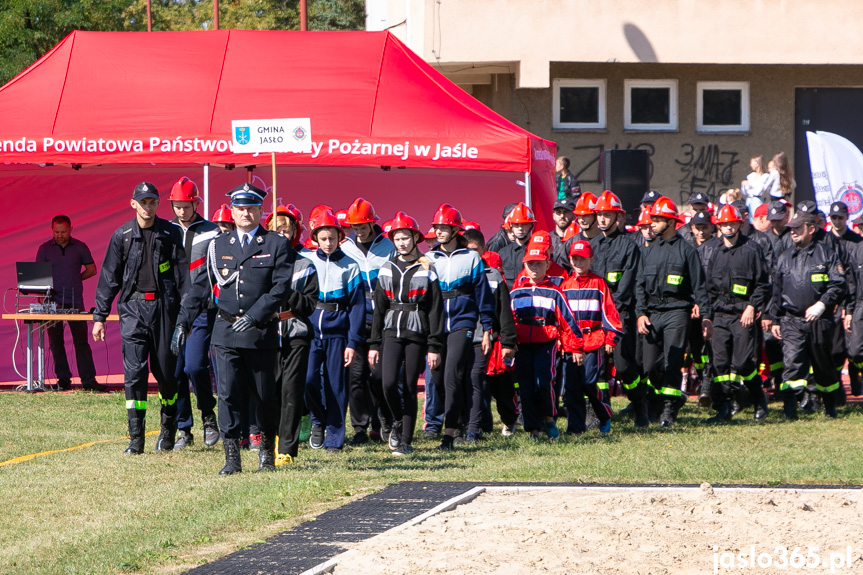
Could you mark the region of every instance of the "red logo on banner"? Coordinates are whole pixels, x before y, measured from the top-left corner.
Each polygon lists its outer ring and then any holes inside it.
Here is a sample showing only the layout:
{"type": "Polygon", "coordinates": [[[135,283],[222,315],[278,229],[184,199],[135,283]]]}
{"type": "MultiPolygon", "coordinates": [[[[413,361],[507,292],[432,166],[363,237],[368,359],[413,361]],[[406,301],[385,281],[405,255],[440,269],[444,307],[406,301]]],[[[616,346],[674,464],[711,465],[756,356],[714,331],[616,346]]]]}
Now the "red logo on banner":
{"type": "Polygon", "coordinates": [[[855,183],[844,186],[839,192],[840,200],[847,205],[850,219],[853,219],[863,212],[863,189],[855,183]]]}

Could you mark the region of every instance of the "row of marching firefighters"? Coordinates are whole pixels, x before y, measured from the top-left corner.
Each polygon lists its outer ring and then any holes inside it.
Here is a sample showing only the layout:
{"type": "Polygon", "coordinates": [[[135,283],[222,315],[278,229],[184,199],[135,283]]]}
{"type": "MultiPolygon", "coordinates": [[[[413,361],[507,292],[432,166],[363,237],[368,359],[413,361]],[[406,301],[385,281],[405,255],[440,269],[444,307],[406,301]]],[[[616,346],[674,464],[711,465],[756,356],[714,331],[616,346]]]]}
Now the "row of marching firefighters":
{"type": "MultiPolygon", "coordinates": [[[[793,248],[769,260],[736,206],[724,206],[716,218],[721,233],[695,248],[677,232],[678,210],[671,200],[650,191],[635,233],[625,231],[623,206],[613,192],[557,200],[553,232],[535,230],[532,209],[521,203],[506,208],[504,225],[487,243],[477,225],[467,225],[453,205],[440,205],[425,236],[415,219],[401,211],[382,228],[370,202],[358,197],[341,219],[329,206],[316,206],[308,219],[309,240],[300,242],[304,216],[293,206],[281,206],[261,224],[264,191],[248,183],[236,187],[210,223],[197,213],[198,189],[189,178],[180,178],[168,196],[177,217],[170,223],[155,216],[160,194],[151,183],[138,184],[133,193],[134,219],[117,229],[111,238],[97,288],[93,335],[97,341],[105,337],[105,319],[117,295],[123,347],[131,454],[143,453],[148,363],[159,386],[162,425],[155,450],[173,449],[191,443],[191,428],[177,430],[178,396],[189,391],[177,382],[184,373],[198,396],[207,446],[223,439],[226,461],[222,475],[241,471],[240,448],[248,430],[259,440],[259,470],[271,470],[296,458],[304,410],[311,414],[310,447],[336,453],[343,449],[349,405],[354,446],[381,434],[395,455],[410,455],[416,423],[418,378],[426,371],[426,434],[442,433],[439,449],[448,450],[461,441],[474,442],[491,429],[490,396],[494,396],[505,436],[514,433],[518,420],[532,439],[559,437],[555,420],[563,400],[569,434],[585,431],[586,397],[604,434],[611,430],[607,383],[611,374],[629,397],[635,425],[671,427],[685,398],[681,386],[687,343],[696,366],[704,368],[707,341],[712,341],[712,398],[718,411],[713,421],[728,419],[737,388],[750,390],[757,420],[768,410],[755,353],[768,333],[783,342],[785,414],[793,419],[811,367],[827,414],[835,416],[837,373],[833,365],[827,374],[817,353],[821,325],[845,299],[844,271],[825,241],[816,241],[811,215],[799,211],[781,232],[792,236],[793,248]],[[218,390],[218,434],[209,371],[215,371],[218,390]],[[804,287],[796,278],[802,267],[818,271],[804,287]],[[580,229],[567,231],[574,217],[580,229]],[[206,365],[211,344],[213,365],[206,365]]],[[[706,220],[697,211],[692,218],[692,230],[706,220]]]]}

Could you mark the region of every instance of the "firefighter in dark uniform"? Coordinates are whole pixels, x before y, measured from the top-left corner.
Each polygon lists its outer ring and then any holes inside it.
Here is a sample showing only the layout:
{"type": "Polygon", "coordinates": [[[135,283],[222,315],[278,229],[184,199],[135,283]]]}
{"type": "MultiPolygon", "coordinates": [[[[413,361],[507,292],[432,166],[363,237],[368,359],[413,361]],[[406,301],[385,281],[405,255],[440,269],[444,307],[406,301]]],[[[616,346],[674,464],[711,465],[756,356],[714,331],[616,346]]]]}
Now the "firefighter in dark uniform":
{"type": "Polygon", "coordinates": [[[230,192],[233,216],[237,230],[217,236],[211,243],[206,262],[207,271],[198,275],[182,307],[172,342],[172,350],[179,350],[192,323],[212,295],[218,307],[212,339],[218,376],[219,410],[218,419],[226,455],[225,467],[218,473],[224,475],[240,472],[241,410],[245,404],[244,399],[250,396],[257,402],[256,417],[262,435],[259,456],[259,470],[275,470],[274,442],[280,419],[280,392],[277,380],[279,340],[277,314],[289,296],[293,271],[289,259],[290,242],[280,234],[268,231],[259,225],[265,191],[245,183],[230,192]]]}
{"type": "MultiPolygon", "coordinates": [[[[770,203],[768,207],[767,219],[772,226],[765,232],[772,244],[773,260],[770,267],[775,266],[775,262],[784,251],[794,247],[788,229],[786,225],[791,217],[787,207],[787,203],[778,200],[770,203]]],[[[784,367],[782,347],[782,342],[773,336],[771,328],[772,323],[767,317],[763,317],[762,322],[764,353],[769,369],[770,377],[775,395],[780,389],[784,367]]]]}
{"type": "Polygon", "coordinates": [[[755,406],[754,419],[761,420],[767,416],[767,401],[761,384],[756,351],[758,319],[770,297],[769,277],[768,270],[759,246],[751,239],[741,233],[742,216],[733,205],[724,205],[716,217],[721,233],[720,245],[713,250],[705,267],[707,288],[713,312],[714,329],[711,343],[715,376],[711,387],[713,404],[718,413],[707,422],[718,422],[730,420],[732,416],[732,402],[735,390],[742,384],[751,392],[755,406]]]}
{"type": "Polygon", "coordinates": [[[176,357],[170,353],[171,333],[179,311],[181,298],[187,289],[188,267],[181,239],[169,222],[155,216],[160,200],[154,184],[143,182],[134,189],[131,205],[136,210],[136,217],[116,230],[110,239],[96,292],[92,335],[96,342],[105,340],[105,323],[114,299],[119,295],[117,306],[122,342],[126,403],[130,441],[125,454],[139,454],[143,452],[145,440],[145,415],[147,403],[148,372],[152,371],[157,382],[161,409],[161,430],[156,445],[156,451],[173,450],[176,434],[177,381],[175,377],[176,357]]]}
{"type": "MultiPolygon", "coordinates": [[[[689,354],[691,365],[695,372],[695,378],[688,381],[687,390],[700,388],[699,403],[702,407],[709,407],[709,401],[705,401],[705,396],[709,397],[709,390],[713,375],[710,344],[705,341],[700,325],[692,324],[690,328],[689,341],[689,354]]],[[[706,211],[697,211],[692,214],[688,225],[677,230],[690,229],[691,245],[696,248],[702,265],[702,269],[706,271],[706,265],[714,251],[723,244],[715,235],[715,225],[711,214],[706,211]]],[[[687,376],[691,376],[691,370],[687,370],[687,376]]]]}
{"type": "Polygon", "coordinates": [[[644,336],[644,368],[663,401],[660,427],[667,428],[672,426],[680,408],[685,401],[681,391],[681,378],[690,319],[700,320],[705,338],[709,339],[712,334],[711,312],[704,281],[704,274],[696,250],[675,232],[675,224],[678,220],[677,208],[669,198],[662,197],[653,204],[650,212],[651,226],[657,237],[645,250],[639,268],[636,291],[637,330],[644,336]]]}
{"type": "Polygon", "coordinates": [[[607,376],[612,364],[616,371],[616,377],[631,402],[635,427],[645,427],[649,424],[646,401],[647,389],[636,354],[636,330],[635,297],[636,276],[641,258],[640,248],[618,227],[618,221],[625,219],[626,213],[619,198],[608,189],[600,195],[595,207],[598,227],[602,233],[590,241],[593,254],[592,270],[606,281],[623,324],[623,334],[611,357],[601,348],[600,371],[599,379],[607,382],[607,376]]]}
{"type": "Polygon", "coordinates": [[[863,237],[847,227],[849,213],[847,205],[843,202],[839,201],[830,205],[829,214],[832,235],[837,238],[844,251],[846,279],[853,278],[855,286],[848,285],[848,293],[843,320],[845,348],[847,359],[851,393],[856,396],[863,394],[863,382],[860,367],[851,355],[853,340],[851,326],[851,317],[859,297],[855,297],[858,291],[857,285],[861,282],[858,263],[859,255],[858,245],[863,241],[863,237]]]}
{"type": "Polygon", "coordinates": [[[844,274],[836,253],[821,242],[814,242],[815,226],[813,215],[799,212],[787,223],[796,248],[782,253],[777,260],[773,275],[773,294],[770,309],[771,329],[775,337],[782,340],[784,364],[783,380],[780,387],[783,397],[786,419],[793,420],[797,418],[797,403],[806,388],[810,367],[813,373],[817,392],[823,399],[825,414],[830,417],[836,417],[836,403],[840,381],[831,356],[831,345],[834,328],[833,307],[842,302],[845,295],[844,274]]]}

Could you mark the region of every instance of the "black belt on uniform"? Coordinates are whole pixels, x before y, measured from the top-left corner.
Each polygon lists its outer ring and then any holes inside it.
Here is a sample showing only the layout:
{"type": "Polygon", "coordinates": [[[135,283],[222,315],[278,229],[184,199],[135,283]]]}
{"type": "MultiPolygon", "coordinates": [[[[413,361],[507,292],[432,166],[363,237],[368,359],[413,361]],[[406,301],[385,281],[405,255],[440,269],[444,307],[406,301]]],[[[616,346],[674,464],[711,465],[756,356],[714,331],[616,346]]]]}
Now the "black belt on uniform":
{"type": "Polygon", "coordinates": [[[471,289],[461,287],[454,290],[447,290],[441,292],[443,299],[452,299],[459,296],[466,295],[471,295],[472,291],[471,289]]]}
{"type": "Polygon", "coordinates": [[[588,334],[602,329],[602,327],[600,326],[596,326],[592,327],[580,328],[581,334],[588,334]]]}
{"type": "Polygon", "coordinates": [[[329,311],[335,311],[344,310],[345,306],[336,302],[324,302],[318,301],[316,305],[317,309],[329,311]]]}
{"type": "Polygon", "coordinates": [[[132,300],[140,300],[153,301],[158,298],[158,292],[145,292],[135,291],[130,294],[129,299],[132,300]]]}
{"type": "Polygon", "coordinates": [[[390,302],[390,309],[394,311],[406,311],[410,312],[418,310],[418,304],[414,302],[409,302],[405,303],[399,302],[390,302]]]}
{"type": "Polygon", "coordinates": [[[241,316],[235,316],[223,311],[220,309],[217,313],[218,317],[226,321],[231,324],[235,323],[239,318],[241,316]]]}

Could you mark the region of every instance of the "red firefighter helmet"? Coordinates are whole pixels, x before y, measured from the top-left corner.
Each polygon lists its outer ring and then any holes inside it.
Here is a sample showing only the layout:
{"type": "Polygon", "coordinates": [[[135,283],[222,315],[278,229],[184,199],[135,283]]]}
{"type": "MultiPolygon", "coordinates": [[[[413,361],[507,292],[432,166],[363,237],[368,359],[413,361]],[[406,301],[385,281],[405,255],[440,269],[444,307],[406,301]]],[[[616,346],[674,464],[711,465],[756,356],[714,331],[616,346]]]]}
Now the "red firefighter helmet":
{"type": "Polygon", "coordinates": [[[232,216],[230,207],[226,204],[222,204],[214,213],[212,219],[213,223],[234,223],[232,216]]]}
{"type": "Polygon", "coordinates": [[[423,237],[427,240],[432,240],[436,239],[436,235],[434,227],[432,226],[429,230],[423,237]]]}
{"type": "Polygon", "coordinates": [[[318,205],[312,208],[310,212],[309,223],[310,229],[314,228],[314,224],[317,218],[323,213],[327,211],[333,211],[331,206],[321,204],[323,205],[318,205]]]}
{"type": "Polygon", "coordinates": [[[520,224],[535,223],[536,221],[532,209],[522,202],[519,202],[513,209],[509,215],[508,218],[510,224],[520,224]]]}
{"type": "Polygon", "coordinates": [[[198,202],[202,201],[198,194],[198,189],[196,184],[186,176],[182,177],[172,186],[170,194],[168,198],[169,201],[181,201],[198,202]]]}
{"type": "Polygon", "coordinates": [[[311,235],[315,238],[317,237],[317,233],[321,228],[331,227],[338,230],[340,237],[343,237],[344,233],[340,224],[336,216],[331,209],[321,211],[314,219],[310,219],[311,235]]]}
{"type": "Polygon", "coordinates": [[[624,212],[623,206],[618,196],[609,190],[604,190],[597,200],[594,208],[596,212],[605,211],[613,211],[624,212]]]}
{"type": "Polygon", "coordinates": [[[579,234],[581,230],[577,223],[574,220],[566,229],[564,233],[563,240],[564,242],[574,237],[579,234]]]}
{"type": "MultiPolygon", "coordinates": [[[[288,217],[292,215],[288,210],[286,206],[279,205],[276,209],[275,215],[279,215],[288,217]]],[[[265,228],[269,229],[269,228],[274,216],[274,213],[271,213],[266,216],[264,224],[265,228]]]]}
{"type": "Polygon", "coordinates": [[[729,204],[725,204],[719,211],[715,219],[717,224],[736,222],[741,222],[742,218],[738,209],[729,204]]]}
{"type": "Polygon", "coordinates": [[[595,206],[598,198],[591,192],[582,192],[579,197],[576,203],[573,211],[574,215],[590,215],[595,213],[595,206]]]}
{"type": "Polygon", "coordinates": [[[667,197],[661,197],[654,202],[650,209],[650,216],[662,217],[672,219],[677,221],[681,221],[679,216],[677,208],[673,201],[667,197]]]}
{"type": "Polygon", "coordinates": [[[356,198],[349,208],[345,211],[347,215],[345,221],[345,225],[351,225],[367,223],[373,223],[381,219],[376,216],[374,208],[371,203],[362,198],[356,198]]]}
{"type": "Polygon", "coordinates": [[[291,216],[295,221],[298,228],[303,229],[303,215],[301,211],[293,204],[289,204],[283,207],[287,210],[287,215],[291,216]]]}
{"type": "Polygon", "coordinates": [[[636,225],[638,226],[649,225],[651,224],[650,213],[650,209],[646,207],[642,208],[638,219],[636,225]]]}
{"type": "Polygon", "coordinates": [[[390,239],[392,240],[395,232],[401,230],[408,230],[414,233],[415,241],[419,241],[423,235],[416,220],[412,217],[402,211],[396,213],[394,218],[389,222],[391,225],[390,229],[385,231],[390,239]]]}
{"type": "Polygon", "coordinates": [[[465,230],[469,230],[474,229],[478,231],[482,231],[479,223],[474,221],[467,220],[463,220],[463,225],[465,230]]]}
{"type": "Polygon", "coordinates": [[[460,229],[464,229],[463,221],[460,212],[451,205],[446,203],[444,203],[439,207],[432,220],[432,225],[447,225],[454,226],[460,229]]]}

